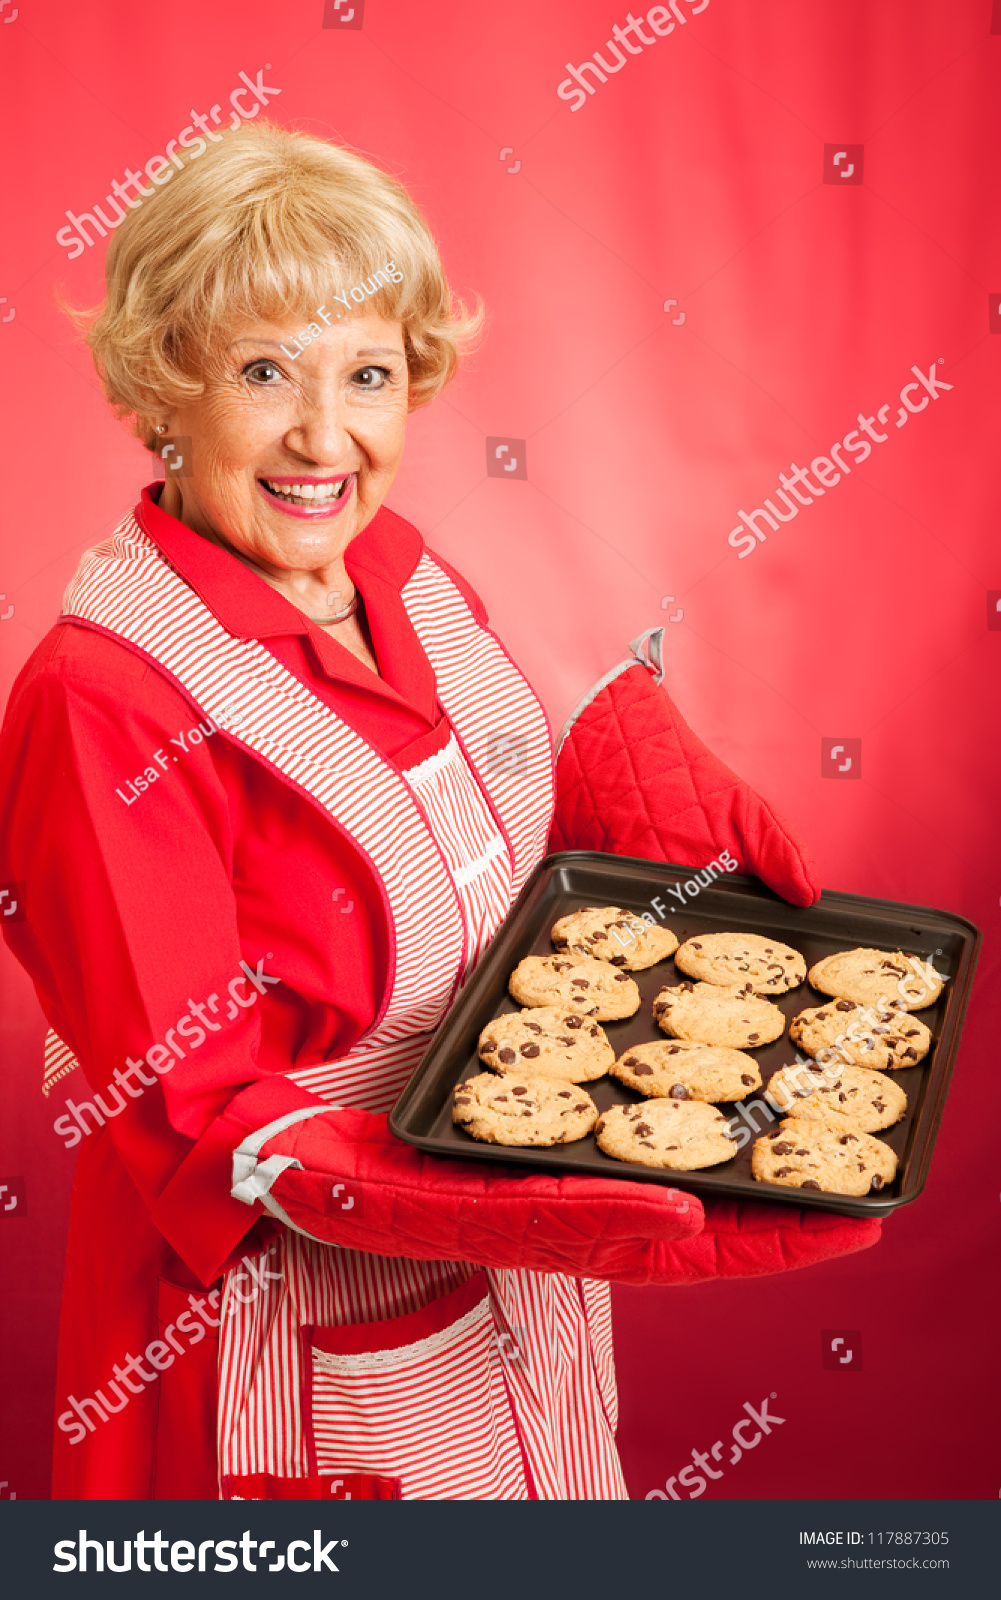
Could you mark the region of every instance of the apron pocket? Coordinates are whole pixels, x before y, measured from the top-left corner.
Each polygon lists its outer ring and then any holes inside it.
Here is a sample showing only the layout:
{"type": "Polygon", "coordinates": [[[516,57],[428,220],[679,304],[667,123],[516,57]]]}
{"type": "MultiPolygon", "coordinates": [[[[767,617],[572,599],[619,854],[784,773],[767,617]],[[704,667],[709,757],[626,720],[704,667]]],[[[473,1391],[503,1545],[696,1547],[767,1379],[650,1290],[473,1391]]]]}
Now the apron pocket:
{"type": "Polygon", "coordinates": [[[477,1273],[457,1289],[415,1313],[385,1321],[330,1328],[303,1327],[303,1405],[310,1476],[368,1473],[401,1480],[401,1499],[536,1499],[509,1397],[484,1273],[477,1273]]]}

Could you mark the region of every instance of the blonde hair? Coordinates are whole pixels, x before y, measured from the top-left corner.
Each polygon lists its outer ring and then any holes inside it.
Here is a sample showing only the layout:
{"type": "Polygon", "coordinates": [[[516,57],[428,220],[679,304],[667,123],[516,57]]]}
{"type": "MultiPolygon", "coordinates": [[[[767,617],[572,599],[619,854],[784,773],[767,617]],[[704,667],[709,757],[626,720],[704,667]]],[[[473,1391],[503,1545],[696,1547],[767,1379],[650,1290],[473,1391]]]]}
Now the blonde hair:
{"type": "Polygon", "coordinates": [[[83,329],[107,397],[120,416],[135,414],[135,432],[148,448],[154,448],[153,415],[201,395],[207,366],[233,327],[243,320],[312,321],[317,308],[360,284],[382,317],[403,323],[411,409],[427,403],[446,385],[482,327],[483,313],[453,300],[431,230],[400,183],[354,152],[268,122],[256,122],[226,133],[124,218],[110,243],[106,261],[106,301],[96,312],[69,312],[83,329]]]}

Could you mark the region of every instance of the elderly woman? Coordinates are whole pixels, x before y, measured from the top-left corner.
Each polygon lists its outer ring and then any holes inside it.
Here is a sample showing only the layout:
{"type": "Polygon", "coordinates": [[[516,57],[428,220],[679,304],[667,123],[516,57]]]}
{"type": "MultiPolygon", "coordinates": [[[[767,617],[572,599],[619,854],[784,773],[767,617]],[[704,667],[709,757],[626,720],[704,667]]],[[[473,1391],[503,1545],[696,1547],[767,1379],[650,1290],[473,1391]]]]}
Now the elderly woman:
{"type": "Polygon", "coordinates": [[[669,1282],[728,1268],[719,1230],[734,1230],[733,1208],[707,1233],[700,1203],[657,1185],[534,1177],[423,1157],[388,1134],[385,1117],[454,996],[545,850],[553,808],[552,750],[545,715],[466,582],[383,503],[401,461],[407,415],[447,383],[475,321],[454,308],[429,230],[399,185],[357,156],[302,135],[258,124],[228,135],[126,215],[108,250],[106,302],[88,334],[109,399],[167,466],[110,538],[84,556],[58,621],[19,677],[4,726],[3,876],[28,881],[28,919],[4,930],[51,1023],[50,1061],[68,1106],[55,1129],[80,1154],[71,1217],[58,1374],[54,1495],[60,1498],[624,1498],[616,1447],[608,1281],[669,1282]],[[491,746],[515,733],[525,744],[524,772],[489,759],[491,746]]]}

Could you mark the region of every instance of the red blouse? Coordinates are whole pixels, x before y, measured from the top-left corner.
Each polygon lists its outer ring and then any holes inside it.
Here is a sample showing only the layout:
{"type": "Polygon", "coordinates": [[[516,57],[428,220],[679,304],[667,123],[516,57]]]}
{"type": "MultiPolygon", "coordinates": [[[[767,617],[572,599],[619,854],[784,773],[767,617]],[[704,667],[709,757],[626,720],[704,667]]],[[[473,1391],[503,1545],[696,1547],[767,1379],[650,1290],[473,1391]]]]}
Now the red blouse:
{"type": "MultiPolygon", "coordinates": [[[[389,957],[381,900],[364,859],[312,803],[210,723],[199,722],[188,701],[142,656],[100,629],[65,619],[46,636],[14,684],[0,743],[0,877],[25,883],[28,920],[5,925],[3,935],[32,978],[49,1023],[79,1058],[91,1089],[74,1072],[52,1093],[58,1131],[68,1147],[89,1136],[104,1108],[114,1147],[166,1239],[206,1282],[254,1222],[254,1213],[230,1198],[230,1140],[212,1124],[234,1095],[261,1126],[274,1114],[273,1075],[317,1064],[348,1051],[374,1021],[385,984],[389,957]]],[[[144,491],[136,519],[230,633],[256,639],[364,738],[404,769],[424,759],[448,740],[433,673],[399,594],[422,556],[422,538],[410,524],[384,508],[346,550],[345,566],[362,597],[380,678],[243,564],[159,509],[155,486],[144,491]]],[[[487,620],[476,594],[448,567],[481,622],[487,620]]]]}

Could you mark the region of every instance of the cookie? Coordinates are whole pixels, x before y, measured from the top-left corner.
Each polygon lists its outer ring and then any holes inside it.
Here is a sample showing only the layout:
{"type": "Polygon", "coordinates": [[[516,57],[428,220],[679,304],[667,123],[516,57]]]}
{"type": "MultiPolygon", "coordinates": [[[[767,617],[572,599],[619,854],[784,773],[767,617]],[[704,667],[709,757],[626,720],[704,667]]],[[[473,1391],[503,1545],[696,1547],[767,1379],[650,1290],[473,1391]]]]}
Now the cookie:
{"type": "Polygon", "coordinates": [[[809,974],[810,984],[822,993],[841,999],[852,1000],[861,1005],[871,1006],[883,999],[894,1010],[917,1010],[935,1003],[942,990],[946,978],[922,958],[867,948],[858,948],[828,956],[811,968],[809,974]]]}
{"type": "Polygon", "coordinates": [[[767,1044],[780,1037],[784,1031],[785,1019],[778,1007],[751,992],[751,984],[726,986],[685,981],[678,987],[666,987],[660,990],[653,1003],[654,1018],[665,1033],[677,1038],[740,1049],[767,1044]]]}
{"type": "Polygon", "coordinates": [[[900,1085],[881,1073],[854,1065],[810,1066],[799,1064],[783,1068],[770,1079],[766,1095],[778,1110],[795,1119],[821,1123],[830,1128],[851,1128],[868,1134],[898,1123],[906,1111],[907,1097],[900,1085]]]}
{"type": "Polygon", "coordinates": [[[679,1170],[694,1170],[730,1160],[736,1154],[727,1119],[713,1107],[701,1101],[683,1102],[671,1099],[657,1099],[638,1105],[616,1105],[602,1113],[595,1130],[598,1147],[614,1159],[679,1170]]]}
{"type": "Polygon", "coordinates": [[[479,1141],[511,1146],[550,1146],[582,1139],[593,1129],[598,1117],[597,1108],[586,1092],[551,1079],[529,1073],[511,1072],[500,1074],[485,1071],[457,1084],[453,1091],[453,1122],[479,1141]]]}
{"type": "Polygon", "coordinates": [[[651,924],[617,907],[585,907],[558,920],[552,927],[551,938],[557,950],[594,957],[625,970],[644,970],[669,957],[678,948],[678,940],[670,928],[651,924]]]}
{"type": "Polygon", "coordinates": [[[898,1159],[888,1145],[864,1132],[835,1130],[818,1123],[789,1118],[779,1128],[756,1140],[752,1150],[751,1166],[752,1176],[759,1181],[853,1196],[876,1194],[894,1179],[898,1159]]]}
{"type": "Polygon", "coordinates": [[[489,1068],[500,1071],[522,1068],[533,1073],[570,1082],[590,1081],[601,1077],[614,1063],[614,1052],[603,1030],[594,1020],[566,1007],[540,1007],[502,1015],[487,1025],[481,1034],[478,1045],[479,1056],[489,1068]]]}
{"type": "Polygon", "coordinates": [[[648,1097],[711,1102],[740,1100],[761,1086],[762,1081],[757,1061],[738,1050],[688,1041],[677,1040],[642,1043],[629,1049],[609,1068],[610,1074],[629,1087],[648,1097]]]}
{"type": "Polygon", "coordinates": [[[932,1033],[918,1018],[885,1005],[866,1007],[846,999],[839,999],[799,1013],[790,1021],[789,1034],[792,1041],[818,1062],[854,1064],[880,1071],[897,1070],[916,1065],[927,1055],[932,1043],[932,1033]]]}
{"type": "Polygon", "coordinates": [[[806,976],[806,961],[800,954],[774,938],[752,934],[723,932],[699,935],[686,940],[675,953],[677,968],[690,977],[721,986],[752,984],[755,994],[782,994],[801,984],[806,976]]]}
{"type": "Polygon", "coordinates": [[[640,1004],[640,995],[635,981],[605,962],[584,956],[555,956],[530,956],[521,961],[509,978],[509,990],[513,998],[524,1007],[569,1006],[600,1021],[620,1019],[634,1015],[640,1004]]]}

